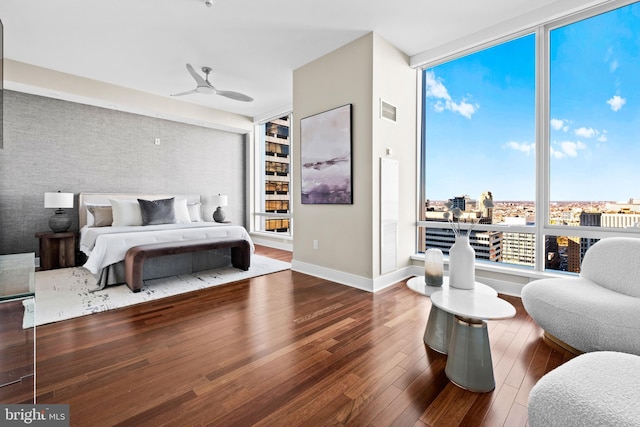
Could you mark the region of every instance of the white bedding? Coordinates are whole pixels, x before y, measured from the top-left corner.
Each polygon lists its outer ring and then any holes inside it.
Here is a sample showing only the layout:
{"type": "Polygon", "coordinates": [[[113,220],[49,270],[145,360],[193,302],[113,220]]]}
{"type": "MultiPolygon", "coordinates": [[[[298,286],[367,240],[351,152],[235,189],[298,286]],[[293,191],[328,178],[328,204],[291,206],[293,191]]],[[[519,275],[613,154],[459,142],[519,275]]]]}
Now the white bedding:
{"type": "Polygon", "coordinates": [[[98,274],[104,267],[124,260],[127,251],[132,247],[147,244],[163,242],[217,238],[224,239],[242,239],[250,242],[252,254],[255,247],[248,233],[244,227],[208,222],[196,223],[114,227],[82,227],[81,232],[80,248],[89,258],[83,266],[94,274],[98,274]]]}

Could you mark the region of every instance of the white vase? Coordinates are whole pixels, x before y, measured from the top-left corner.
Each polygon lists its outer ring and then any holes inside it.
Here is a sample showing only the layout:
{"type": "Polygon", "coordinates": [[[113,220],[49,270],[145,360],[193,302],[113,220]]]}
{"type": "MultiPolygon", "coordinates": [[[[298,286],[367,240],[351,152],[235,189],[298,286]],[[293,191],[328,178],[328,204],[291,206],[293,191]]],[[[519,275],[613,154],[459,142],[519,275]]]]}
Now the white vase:
{"type": "Polygon", "coordinates": [[[473,289],[475,280],[475,252],[470,244],[468,235],[456,235],[455,242],[451,247],[449,253],[449,286],[459,289],[473,289]]]}

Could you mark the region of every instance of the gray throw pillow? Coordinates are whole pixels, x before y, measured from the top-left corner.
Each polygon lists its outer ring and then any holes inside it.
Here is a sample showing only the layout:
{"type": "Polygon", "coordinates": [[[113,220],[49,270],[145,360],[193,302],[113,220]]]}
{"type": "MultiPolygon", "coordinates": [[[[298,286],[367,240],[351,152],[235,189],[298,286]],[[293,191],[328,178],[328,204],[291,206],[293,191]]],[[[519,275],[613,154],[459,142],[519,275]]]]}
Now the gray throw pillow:
{"type": "Polygon", "coordinates": [[[174,203],[174,198],[167,199],[153,200],[151,201],[142,199],[138,199],[138,204],[139,202],[142,218],[142,225],[151,225],[177,223],[176,222],[174,203]]]}

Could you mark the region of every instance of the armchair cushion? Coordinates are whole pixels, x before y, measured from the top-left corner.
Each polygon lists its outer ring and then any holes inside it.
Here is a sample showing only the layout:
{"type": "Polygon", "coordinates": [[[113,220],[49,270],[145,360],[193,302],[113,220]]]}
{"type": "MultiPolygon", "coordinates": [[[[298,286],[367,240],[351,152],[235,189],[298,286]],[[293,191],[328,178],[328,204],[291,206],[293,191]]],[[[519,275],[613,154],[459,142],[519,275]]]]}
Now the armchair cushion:
{"type": "Polygon", "coordinates": [[[581,277],[587,278],[604,287],[623,294],[640,298],[640,238],[616,237],[603,239],[588,249],[582,262],[581,271],[581,277]]]}
{"type": "Polygon", "coordinates": [[[535,280],[525,286],[521,294],[524,307],[529,314],[546,333],[551,335],[579,351],[586,352],[605,350],[631,353],[640,355],[640,238],[607,238],[599,241],[590,248],[583,259],[581,273],[578,277],[555,278],[535,280]]]}
{"type": "Polygon", "coordinates": [[[528,404],[528,419],[530,427],[617,426],[640,426],[640,407],[637,403],[640,386],[640,379],[637,374],[640,369],[640,357],[616,352],[595,352],[576,357],[543,376],[530,392],[528,404]]]}
{"type": "Polygon", "coordinates": [[[619,293],[601,286],[590,280],[580,277],[535,280],[522,289],[522,300],[525,309],[542,329],[573,347],[584,352],[603,350],[621,351],[640,355],[640,299],[619,293]]]}

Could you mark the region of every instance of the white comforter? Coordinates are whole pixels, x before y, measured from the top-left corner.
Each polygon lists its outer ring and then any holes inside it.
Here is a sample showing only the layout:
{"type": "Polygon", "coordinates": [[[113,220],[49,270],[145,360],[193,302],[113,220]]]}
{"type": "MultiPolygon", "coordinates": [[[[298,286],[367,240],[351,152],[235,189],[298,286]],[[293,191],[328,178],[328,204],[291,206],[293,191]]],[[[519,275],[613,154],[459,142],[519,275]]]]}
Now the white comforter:
{"type": "Polygon", "coordinates": [[[126,253],[131,247],[154,243],[216,238],[225,239],[242,239],[250,242],[252,253],[254,249],[252,240],[244,227],[208,222],[198,222],[200,223],[177,224],[170,224],[150,226],[102,227],[83,227],[81,234],[80,248],[89,258],[83,266],[94,274],[98,274],[104,267],[124,260],[126,253]]]}

